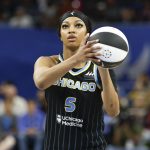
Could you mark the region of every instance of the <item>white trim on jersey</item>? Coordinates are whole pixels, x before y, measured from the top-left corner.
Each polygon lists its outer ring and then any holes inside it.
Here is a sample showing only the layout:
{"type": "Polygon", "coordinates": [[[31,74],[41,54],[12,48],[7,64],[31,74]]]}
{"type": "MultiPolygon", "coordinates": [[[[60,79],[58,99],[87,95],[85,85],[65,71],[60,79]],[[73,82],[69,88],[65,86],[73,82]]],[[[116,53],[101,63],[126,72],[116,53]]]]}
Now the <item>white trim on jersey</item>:
{"type": "Polygon", "coordinates": [[[101,89],[100,84],[98,80],[98,76],[97,72],[98,68],[97,65],[94,64],[93,70],[94,76],[95,81],[98,88],[101,89]]]}
{"type": "MultiPolygon", "coordinates": [[[[71,70],[70,69],[69,73],[74,76],[78,75],[82,73],[88,69],[89,69],[90,65],[91,65],[91,61],[88,61],[84,67],[79,70],[75,72],[71,70]]],[[[60,54],[59,55],[59,59],[61,62],[64,61],[60,54]]]]}

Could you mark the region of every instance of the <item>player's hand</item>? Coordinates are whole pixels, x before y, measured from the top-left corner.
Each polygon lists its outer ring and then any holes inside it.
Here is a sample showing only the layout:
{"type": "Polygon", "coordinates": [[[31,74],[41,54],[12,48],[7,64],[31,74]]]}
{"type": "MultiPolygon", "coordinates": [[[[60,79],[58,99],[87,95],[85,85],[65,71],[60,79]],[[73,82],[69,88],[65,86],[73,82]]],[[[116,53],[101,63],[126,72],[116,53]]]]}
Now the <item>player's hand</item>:
{"type": "Polygon", "coordinates": [[[85,38],[83,39],[77,52],[75,55],[78,61],[78,62],[82,62],[89,61],[89,60],[97,63],[100,62],[100,59],[96,58],[96,57],[101,55],[101,53],[96,51],[98,50],[102,47],[98,46],[95,46],[93,45],[99,42],[98,38],[97,40],[88,41],[89,34],[90,33],[86,34],[85,38]]]}

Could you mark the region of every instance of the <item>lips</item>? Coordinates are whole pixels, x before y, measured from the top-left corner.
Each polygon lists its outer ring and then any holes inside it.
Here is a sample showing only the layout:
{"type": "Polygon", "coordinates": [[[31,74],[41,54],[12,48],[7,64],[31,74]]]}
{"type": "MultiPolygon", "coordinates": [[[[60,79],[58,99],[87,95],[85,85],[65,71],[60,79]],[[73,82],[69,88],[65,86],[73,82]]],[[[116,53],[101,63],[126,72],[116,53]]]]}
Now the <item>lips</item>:
{"type": "Polygon", "coordinates": [[[72,35],[70,35],[66,38],[70,41],[75,41],[76,40],[76,36],[72,35]]]}

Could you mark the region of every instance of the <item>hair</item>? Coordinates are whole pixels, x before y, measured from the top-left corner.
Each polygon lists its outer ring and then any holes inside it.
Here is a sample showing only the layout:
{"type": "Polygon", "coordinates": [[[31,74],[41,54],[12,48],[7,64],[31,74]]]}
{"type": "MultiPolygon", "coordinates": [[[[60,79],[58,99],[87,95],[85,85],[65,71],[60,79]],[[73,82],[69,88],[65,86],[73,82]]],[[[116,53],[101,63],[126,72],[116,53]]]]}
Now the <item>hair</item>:
{"type": "Polygon", "coordinates": [[[12,82],[14,81],[8,80],[4,80],[6,81],[2,81],[1,85],[11,85],[16,86],[16,83],[12,82]]]}
{"type": "Polygon", "coordinates": [[[58,27],[58,34],[60,38],[60,33],[61,25],[64,20],[69,17],[77,17],[81,19],[85,24],[87,31],[87,33],[91,33],[92,29],[92,25],[90,19],[83,13],[79,11],[76,10],[72,11],[68,11],[61,16],[59,20],[58,27]]]}

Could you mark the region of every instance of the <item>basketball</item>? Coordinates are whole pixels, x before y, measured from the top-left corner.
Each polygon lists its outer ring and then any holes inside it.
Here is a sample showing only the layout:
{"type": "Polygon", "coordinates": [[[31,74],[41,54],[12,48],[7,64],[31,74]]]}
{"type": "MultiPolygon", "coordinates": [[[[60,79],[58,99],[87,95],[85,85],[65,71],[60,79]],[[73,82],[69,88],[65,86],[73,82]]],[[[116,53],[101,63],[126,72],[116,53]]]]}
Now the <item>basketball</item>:
{"type": "Polygon", "coordinates": [[[96,64],[104,68],[113,68],[119,66],[125,59],[129,51],[129,46],[128,41],[126,37],[123,32],[118,29],[114,27],[106,26],[98,28],[92,32],[89,38],[89,40],[94,40],[99,39],[99,43],[95,44],[94,45],[94,46],[98,46],[98,45],[102,48],[99,50],[98,51],[102,54],[96,58],[100,58],[101,62],[96,64]]]}

